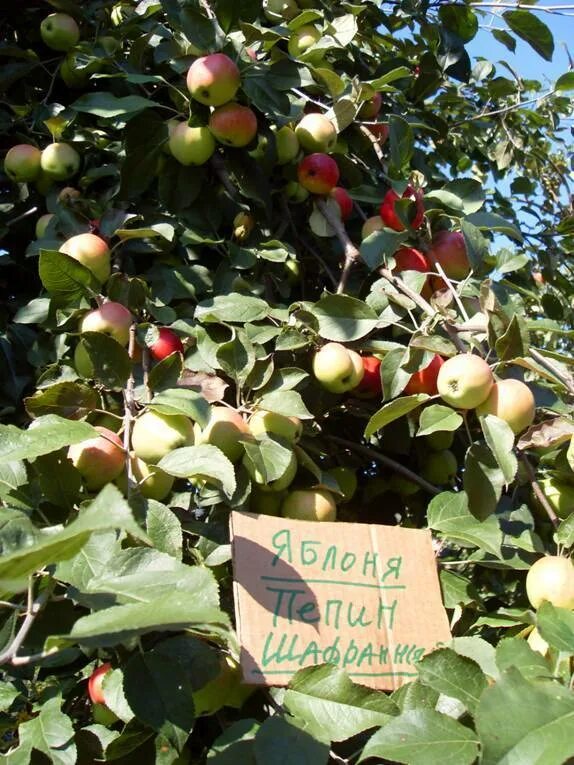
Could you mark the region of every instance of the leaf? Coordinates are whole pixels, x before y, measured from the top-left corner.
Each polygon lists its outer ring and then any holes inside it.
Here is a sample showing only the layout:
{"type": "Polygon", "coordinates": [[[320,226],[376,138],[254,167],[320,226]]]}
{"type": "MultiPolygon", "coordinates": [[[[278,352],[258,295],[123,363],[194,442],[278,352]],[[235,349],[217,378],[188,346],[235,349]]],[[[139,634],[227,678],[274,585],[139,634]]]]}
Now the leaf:
{"type": "Polygon", "coordinates": [[[502,639],[496,648],[496,659],[497,665],[502,673],[511,666],[517,668],[526,679],[547,678],[549,674],[549,665],[545,658],[539,652],[532,649],[526,640],[516,637],[502,639]]]}
{"type": "Polygon", "coordinates": [[[124,387],[131,373],[132,365],[127,349],[112,337],[101,332],[83,332],[81,341],[77,347],[75,359],[87,376],[97,379],[107,387],[117,389],[124,387]]]}
{"type": "Polygon", "coordinates": [[[396,115],[391,115],[389,121],[389,139],[391,163],[396,173],[400,174],[403,168],[408,165],[412,157],[414,150],[414,136],[413,131],[409,123],[404,119],[396,115]]]}
{"type": "Polygon", "coordinates": [[[101,407],[101,399],[98,392],[86,384],[75,382],[62,382],[38,391],[24,400],[25,407],[30,416],[34,418],[49,414],[56,414],[67,419],[74,420],[83,419],[93,410],[101,407]]]}
{"type": "Polygon", "coordinates": [[[574,90],[574,72],[566,72],[557,79],[555,84],[554,89],[559,92],[564,91],[570,91],[574,90]]]}
{"type": "Polygon", "coordinates": [[[314,738],[297,726],[297,721],[290,721],[278,715],[266,719],[256,733],[254,744],[255,757],[257,765],[327,765],[329,758],[329,744],[314,738]]]}
{"type": "Polygon", "coordinates": [[[146,515],[146,527],[147,533],[152,543],[157,550],[164,552],[179,560],[181,559],[183,544],[183,534],[180,521],[174,512],[164,505],[154,500],[148,500],[148,505],[146,515]]]}
{"type": "Polygon", "coordinates": [[[505,484],[504,476],[491,450],[484,443],[473,443],[467,452],[465,459],[465,467],[463,477],[464,489],[468,499],[469,509],[473,516],[480,520],[486,519],[495,512],[502,493],[502,489],[505,484]]]}
{"type": "Polygon", "coordinates": [[[255,719],[245,718],[230,724],[222,734],[216,739],[207,755],[207,761],[208,765],[245,765],[255,765],[255,756],[253,750],[253,741],[260,725],[255,719]]]}
{"type": "Polygon", "coordinates": [[[345,295],[327,295],[314,304],[312,311],[313,315],[317,317],[319,322],[319,335],[325,339],[332,341],[349,342],[363,337],[374,329],[378,323],[377,314],[362,301],[345,295]]]}
{"type": "Polygon", "coordinates": [[[527,10],[514,10],[510,11],[505,11],[502,15],[508,25],[513,32],[526,42],[543,58],[548,61],[552,61],[554,49],[554,42],[552,34],[548,26],[541,21],[539,17],[527,10]]]}
{"type": "Polygon", "coordinates": [[[462,425],[463,419],[461,415],[449,407],[437,404],[425,408],[422,412],[419,421],[419,429],[416,435],[421,436],[427,435],[437,431],[455,431],[462,425]]]}
{"type": "Polygon", "coordinates": [[[235,491],[236,485],[234,466],[221,450],[214,446],[206,444],[198,446],[182,447],[174,450],[161,459],[158,464],[161,469],[171,475],[182,478],[187,478],[198,476],[208,480],[210,479],[222,488],[227,497],[231,497],[235,491]]]}
{"type": "Polygon", "coordinates": [[[195,310],[195,319],[203,323],[214,322],[244,323],[262,320],[268,316],[270,309],[267,303],[262,299],[235,293],[227,295],[219,295],[198,304],[195,310]]]}
{"type": "Polygon", "coordinates": [[[293,450],[272,438],[261,438],[254,443],[246,442],[244,444],[246,458],[244,464],[253,480],[267,484],[283,477],[293,462],[293,450]]]}
{"type": "Polygon", "coordinates": [[[302,419],[313,419],[313,415],[307,408],[301,396],[301,394],[293,390],[282,390],[265,393],[257,402],[258,408],[277,413],[289,417],[293,416],[302,419]]]}
{"type": "Polygon", "coordinates": [[[375,231],[362,241],[360,247],[360,256],[370,270],[374,270],[383,264],[387,258],[391,257],[408,237],[407,232],[396,232],[389,229],[379,231],[375,231]]]}
{"type": "Polygon", "coordinates": [[[502,541],[502,534],[495,517],[491,516],[484,521],[477,520],[468,510],[468,500],[464,492],[443,492],[430,501],[427,511],[427,520],[429,527],[441,532],[448,538],[465,546],[477,547],[489,552],[496,557],[500,557],[500,549],[502,541]]]}
{"type": "Polygon", "coordinates": [[[33,719],[21,723],[18,727],[19,746],[3,758],[7,765],[24,765],[31,762],[30,758],[33,750],[41,751],[54,765],[75,765],[77,760],[77,752],[74,737],[74,730],[71,719],[61,711],[62,699],[58,695],[46,700],[39,708],[39,712],[33,719]]]}
{"type": "Polygon", "coordinates": [[[0,464],[25,459],[31,460],[41,455],[50,453],[64,447],[95,437],[97,432],[92,425],[84,422],[76,422],[65,419],[57,415],[46,415],[39,418],[27,430],[21,430],[12,425],[0,425],[0,464]]]}
{"type": "Polygon", "coordinates": [[[555,607],[549,601],[544,601],[537,612],[537,626],[543,638],[553,647],[561,651],[574,655],[574,612],[568,609],[555,607]]]}
{"type": "Polygon", "coordinates": [[[521,233],[515,225],[507,221],[497,214],[487,212],[470,214],[466,219],[467,222],[480,229],[498,231],[504,234],[510,238],[521,243],[524,241],[521,233]]]}
{"type": "Polygon", "coordinates": [[[126,155],[121,167],[121,182],[119,192],[120,198],[130,200],[136,198],[144,192],[156,177],[159,157],[168,138],[168,130],[166,124],[159,115],[151,111],[146,111],[136,116],[132,115],[125,129],[125,149],[126,155]]]}
{"type": "Polygon", "coordinates": [[[311,667],[298,671],[291,681],[284,698],[283,704],[289,713],[303,721],[302,729],[318,738],[327,730],[332,741],[342,741],[370,728],[383,725],[399,711],[386,695],[353,683],[344,671],[332,665],[327,664],[317,667],[311,667]]]}
{"type": "Polygon", "coordinates": [[[478,31],[478,20],[473,10],[465,6],[449,5],[440,6],[439,13],[439,18],[443,25],[451,32],[457,35],[463,43],[468,43],[475,37],[478,31]]]}
{"type": "Polygon", "coordinates": [[[201,393],[191,390],[183,388],[170,388],[155,395],[149,405],[149,408],[160,413],[168,415],[183,415],[198,423],[203,427],[207,424],[210,414],[210,409],[209,404],[201,393]]]}
{"type": "Polygon", "coordinates": [[[39,260],[39,274],[43,285],[50,295],[65,304],[75,303],[85,296],[90,297],[100,291],[100,284],[89,269],[67,254],[58,251],[41,249],[39,260]]]}
{"type": "Polygon", "coordinates": [[[473,731],[451,718],[430,709],[416,709],[407,711],[392,720],[371,737],[365,746],[358,762],[362,762],[370,757],[376,757],[410,765],[470,765],[475,762],[478,752],[478,741],[473,731]]]}
{"type": "Polygon", "coordinates": [[[424,657],[417,666],[421,682],[442,693],[461,701],[472,715],[475,711],[481,694],[487,686],[487,681],[486,677],[477,663],[470,659],[459,655],[449,648],[436,650],[424,657]]]}
{"type": "Polygon", "coordinates": [[[574,512],[569,517],[561,522],[555,534],[556,542],[567,548],[574,546],[574,512]]]}
{"type": "Polygon", "coordinates": [[[93,114],[100,117],[110,119],[115,117],[128,115],[135,116],[137,113],[149,108],[154,108],[158,105],[153,101],[140,96],[134,95],[122,97],[117,97],[111,93],[107,92],[94,92],[82,96],[70,105],[70,108],[78,112],[93,114]]]}
{"type": "MultiPolygon", "coordinates": [[[[469,178],[461,178],[448,183],[441,189],[437,190],[433,190],[425,194],[425,201],[436,199],[459,214],[468,215],[476,212],[484,205],[485,197],[483,187],[479,182],[469,178]]],[[[445,5],[440,10],[445,10],[445,5]]]]}
{"type": "Polygon", "coordinates": [[[516,474],[518,467],[518,462],[516,457],[513,452],[514,442],[514,434],[508,423],[493,415],[488,414],[479,418],[485,439],[502,472],[507,485],[512,482],[516,474]]]}
{"type": "Polygon", "coordinates": [[[365,429],[364,434],[367,438],[383,428],[388,424],[407,414],[425,402],[430,398],[427,394],[416,394],[410,396],[402,397],[394,400],[386,404],[373,415],[371,417],[365,429]]]}

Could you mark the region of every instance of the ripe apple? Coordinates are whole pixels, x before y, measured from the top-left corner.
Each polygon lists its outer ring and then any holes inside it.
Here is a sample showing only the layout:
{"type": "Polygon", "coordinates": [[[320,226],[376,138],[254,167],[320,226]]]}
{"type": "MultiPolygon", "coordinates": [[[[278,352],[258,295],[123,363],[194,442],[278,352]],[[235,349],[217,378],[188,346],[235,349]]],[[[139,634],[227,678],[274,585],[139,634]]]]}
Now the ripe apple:
{"type": "Polygon", "coordinates": [[[68,457],[83,477],[87,489],[91,491],[99,489],[106,484],[115,480],[123,470],[125,465],[125,458],[122,441],[117,434],[106,428],[97,426],[98,436],[70,446],[68,450],[68,457]]]}
{"type": "Polygon", "coordinates": [[[276,492],[280,492],[286,489],[293,481],[297,473],[298,467],[298,462],[295,453],[292,452],[286,469],[282,476],[267,483],[266,477],[258,470],[249,467],[250,463],[244,463],[251,474],[253,480],[263,491],[276,492]]]}
{"type": "Polygon", "coordinates": [[[194,445],[194,434],[193,425],[190,419],[182,415],[166,415],[152,410],[148,410],[135,419],[132,432],[132,447],[135,455],[147,463],[156,464],[166,455],[177,448],[194,445]]]}
{"type": "Polygon", "coordinates": [[[197,166],[205,164],[214,153],[216,146],[214,139],[208,127],[203,126],[199,127],[190,127],[187,123],[183,122],[175,126],[171,129],[168,144],[170,152],[179,163],[186,166],[193,165],[197,166]]]}
{"type": "Polygon", "coordinates": [[[382,106],[382,93],[376,92],[373,97],[363,102],[358,112],[358,118],[364,120],[372,120],[376,118],[380,111],[382,106]]]}
{"type": "Polygon", "coordinates": [[[285,125],[275,132],[277,159],[277,164],[284,165],[292,161],[298,156],[300,149],[299,141],[295,132],[291,127],[285,125]]]}
{"type": "Polygon", "coordinates": [[[55,216],[49,213],[41,216],[37,220],[35,228],[35,232],[36,238],[41,238],[45,236],[47,228],[54,217],[55,216]]]}
{"type": "Polygon", "coordinates": [[[393,188],[386,192],[380,207],[379,214],[386,226],[396,231],[404,231],[406,227],[398,216],[395,210],[396,202],[401,199],[412,199],[415,203],[415,214],[410,223],[411,228],[418,229],[422,225],[424,218],[424,206],[422,200],[422,194],[408,185],[401,197],[393,188]]]}
{"type": "Polygon", "coordinates": [[[236,215],[233,221],[233,237],[240,242],[245,241],[249,236],[255,227],[255,218],[249,213],[242,211],[236,215]]]}
{"type": "Polygon", "coordinates": [[[477,407],[486,400],[494,383],[494,379],[489,366],[481,357],[467,353],[460,354],[445,361],[439,371],[437,381],[437,390],[442,399],[448,404],[456,408],[465,409],[472,409],[477,407]]]}
{"type": "Polygon", "coordinates": [[[322,36],[321,32],[313,25],[303,25],[292,33],[288,43],[288,52],[291,57],[297,58],[304,53],[316,43],[322,36]]]}
{"type": "Polygon", "coordinates": [[[122,345],[127,345],[129,338],[129,331],[134,319],[129,310],[124,306],[117,302],[110,301],[104,303],[96,309],[91,311],[84,316],[80,326],[80,332],[99,332],[111,336],[122,345]]]}
{"type": "Polygon", "coordinates": [[[237,411],[222,405],[211,405],[210,418],[200,437],[200,442],[211,444],[217,447],[234,463],[243,455],[244,451],[240,438],[250,433],[248,425],[237,411]]]}
{"type": "Polygon", "coordinates": [[[291,202],[296,204],[304,202],[309,196],[309,192],[306,188],[296,181],[289,181],[285,188],[285,193],[287,197],[291,202]]]}
{"type": "Polygon", "coordinates": [[[316,353],[313,362],[313,371],[315,376],[325,389],[334,393],[341,393],[351,390],[359,385],[364,374],[363,362],[360,356],[354,351],[350,351],[340,343],[329,342],[316,353]]]}
{"type": "Polygon", "coordinates": [[[326,154],[322,153],[314,153],[304,158],[298,165],[298,179],[300,184],[311,193],[324,195],[329,193],[336,185],[339,179],[339,169],[335,160],[326,154]]]}
{"type": "Polygon", "coordinates": [[[433,236],[430,249],[427,252],[427,258],[431,264],[439,263],[442,268],[449,279],[458,280],[462,280],[466,278],[470,271],[470,264],[463,235],[459,232],[441,231],[433,236]]]}
{"type": "Polygon", "coordinates": [[[574,486],[559,480],[553,477],[550,477],[538,482],[545,496],[548,500],[558,516],[562,519],[568,518],[574,511],[574,486]]]}
{"type": "Polygon", "coordinates": [[[529,569],[526,579],[526,593],[533,608],[537,610],[543,601],[548,601],[556,607],[574,609],[574,566],[569,558],[557,556],[547,556],[537,560],[529,569]]]}
{"type": "Polygon", "coordinates": [[[149,346],[149,350],[150,354],[155,361],[160,361],[169,356],[174,352],[183,353],[184,348],[181,340],[174,331],[167,327],[159,327],[159,339],[149,346]]]}
{"type": "Polygon", "coordinates": [[[321,114],[317,113],[305,114],[296,127],[295,132],[300,144],[306,151],[328,153],[332,152],[335,147],[337,140],[337,131],[334,125],[328,118],[321,114]]]}
{"type": "Polygon", "coordinates": [[[267,19],[276,23],[281,23],[285,21],[289,21],[296,17],[301,12],[296,0],[264,0],[263,5],[263,12],[267,19]]]}
{"type": "Polygon", "coordinates": [[[454,433],[451,431],[435,431],[425,437],[425,442],[433,451],[440,451],[448,449],[452,446],[454,439],[454,433]]]}
{"type": "Polygon", "coordinates": [[[233,99],[240,85],[240,72],[234,61],[223,53],[214,53],[196,59],[191,65],[187,74],[187,87],[192,97],[204,105],[213,106],[220,106],[233,99]]]}
{"type": "Polygon", "coordinates": [[[292,444],[296,443],[300,438],[302,434],[302,423],[300,419],[296,417],[288,417],[278,413],[262,410],[258,410],[252,414],[248,422],[249,429],[252,435],[256,437],[268,434],[279,436],[292,444]]]}
{"type": "Polygon", "coordinates": [[[518,434],[531,425],[534,420],[536,404],[530,388],[523,382],[513,379],[505,379],[494,383],[486,400],[475,409],[478,416],[490,414],[497,416],[508,423],[514,433],[518,434]]]}
{"type": "Polygon", "coordinates": [[[430,269],[429,264],[424,255],[418,250],[414,248],[406,246],[402,246],[394,253],[395,265],[394,273],[399,273],[405,271],[412,270],[427,273],[430,269]]]}
{"type": "MultiPolygon", "coordinates": [[[[141,459],[137,457],[132,453],[130,459],[132,474],[135,481],[138,484],[141,495],[146,498],[161,501],[167,497],[172,489],[175,478],[167,473],[155,465],[148,464],[141,459]]],[[[116,481],[120,488],[127,494],[127,475],[125,471],[116,481]]]]}
{"type": "Polygon", "coordinates": [[[101,704],[105,705],[105,701],[102,687],[104,679],[107,673],[111,671],[112,667],[111,663],[106,662],[93,671],[88,680],[88,695],[93,704],[101,704]]]}
{"type": "Polygon", "coordinates": [[[362,227],[361,234],[361,238],[364,239],[376,231],[383,230],[385,226],[380,216],[376,215],[369,218],[364,222],[362,227]]]}
{"type": "Polygon", "coordinates": [[[405,395],[411,395],[421,393],[426,393],[429,395],[435,395],[437,392],[437,379],[440,370],[444,363],[444,359],[436,353],[430,363],[424,368],[413,374],[405,387],[404,392],[405,395]]]}
{"type": "Polygon", "coordinates": [[[53,13],[44,18],[40,26],[41,37],[46,45],[53,50],[65,52],[69,50],[76,45],[80,38],[80,31],[77,23],[72,17],[64,13],[53,13]]]}
{"type": "Polygon", "coordinates": [[[256,115],[249,107],[233,102],[219,107],[212,112],[209,122],[209,129],[217,140],[224,145],[237,148],[246,146],[256,137],[258,125],[256,115]]]}
{"type": "Polygon", "coordinates": [[[89,269],[100,283],[105,283],[109,278],[111,271],[111,254],[107,244],[102,238],[90,233],[86,233],[73,236],[65,241],[61,246],[59,250],[73,258],[89,269]]]}
{"type": "Polygon", "coordinates": [[[57,180],[65,180],[71,177],[77,173],[80,167],[80,156],[76,150],[68,144],[64,143],[54,143],[47,146],[41,153],[41,168],[46,175],[52,179],[57,180]]]}
{"type": "Polygon", "coordinates": [[[338,500],[342,503],[349,502],[355,494],[358,487],[356,471],[351,468],[344,466],[338,466],[327,471],[328,474],[336,480],[342,493],[342,497],[338,500]]]}
{"type": "Polygon", "coordinates": [[[251,487],[251,493],[249,499],[249,512],[272,516],[279,516],[281,507],[284,497],[283,493],[265,491],[255,483],[251,487]]]}
{"type": "Polygon", "coordinates": [[[438,485],[452,485],[456,477],[458,465],[455,455],[449,450],[446,449],[441,451],[432,451],[426,454],[422,462],[420,472],[421,476],[431,483],[438,485]]]}
{"type": "Polygon", "coordinates": [[[336,521],[337,509],[333,494],[329,491],[318,489],[310,489],[308,490],[297,490],[289,493],[283,502],[281,508],[281,513],[283,517],[299,520],[316,521],[336,521]]]}
{"type": "Polygon", "coordinates": [[[354,395],[360,398],[373,398],[382,395],[382,386],[380,372],[381,360],[373,356],[363,356],[361,359],[364,372],[361,380],[357,387],[353,390],[354,395]]]}
{"type": "Polygon", "coordinates": [[[41,157],[42,153],[37,147],[27,144],[19,144],[11,148],[7,153],[4,160],[4,170],[10,179],[17,183],[25,183],[34,181],[39,177],[41,169],[41,157]]]}
{"type": "Polygon", "coordinates": [[[329,196],[337,201],[340,211],[342,220],[345,221],[350,217],[353,211],[353,200],[344,188],[337,186],[329,192],[329,196]]]}
{"type": "Polygon", "coordinates": [[[376,123],[378,124],[369,125],[368,129],[374,137],[378,140],[379,144],[384,145],[388,139],[389,134],[390,130],[388,123],[376,123]]]}

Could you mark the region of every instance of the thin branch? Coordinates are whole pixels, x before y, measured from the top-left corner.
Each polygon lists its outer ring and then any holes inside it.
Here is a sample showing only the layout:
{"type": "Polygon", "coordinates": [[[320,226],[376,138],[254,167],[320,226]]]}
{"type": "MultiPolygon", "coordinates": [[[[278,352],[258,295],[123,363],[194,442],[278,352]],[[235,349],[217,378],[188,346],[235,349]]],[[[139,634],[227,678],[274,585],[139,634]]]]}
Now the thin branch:
{"type": "Polygon", "coordinates": [[[13,225],[38,211],[38,207],[34,206],[24,213],[7,222],[5,225],[8,227],[13,225]]]}
{"type": "MultiPolygon", "coordinates": [[[[127,480],[127,499],[130,500],[132,490],[138,486],[134,478],[132,462],[130,453],[131,433],[136,411],[135,404],[135,397],[134,393],[135,385],[133,370],[133,365],[123,393],[124,401],[124,405],[123,444],[125,453],[127,480]]],[[[135,355],[137,325],[134,321],[130,327],[128,352],[132,363],[135,355]]]]}
{"type": "Polygon", "coordinates": [[[517,9],[523,9],[531,11],[536,11],[552,13],[567,10],[574,10],[574,5],[539,6],[529,5],[531,4],[517,2],[517,3],[482,2],[481,2],[474,2],[469,5],[477,9],[490,7],[494,8],[517,9]]]}
{"type": "Polygon", "coordinates": [[[542,95],[513,105],[488,112],[482,112],[473,116],[452,124],[450,127],[455,128],[467,123],[483,119],[484,118],[507,113],[531,104],[537,103],[555,94],[555,89],[542,95]]]}
{"type": "Polygon", "coordinates": [[[35,600],[33,594],[34,580],[30,578],[28,589],[28,605],[26,611],[26,615],[16,635],[10,644],[0,655],[0,665],[8,663],[13,663],[17,653],[24,642],[37,617],[49,598],[55,585],[54,581],[46,587],[35,600]]]}
{"type": "Polygon", "coordinates": [[[236,201],[240,198],[237,190],[230,180],[227,170],[224,165],[223,158],[217,153],[211,157],[210,163],[220,181],[231,198],[236,201]]]}
{"type": "Polygon", "coordinates": [[[529,353],[535,361],[536,361],[555,377],[561,381],[571,395],[574,395],[574,379],[568,374],[563,372],[549,359],[542,354],[537,350],[531,347],[529,349],[529,353]]]}
{"type": "Polygon", "coordinates": [[[380,163],[385,170],[384,159],[384,155],[381,148],[379,140],[365,125],[361,125],[360,130],[368,139],[371,143],[378,159],[380,163]]]}
{"type": "Polygon", "coordinates": [[[373,460],[377,461],[401,474],[411,481],[417,484],[426,491],[435,496],[441,493],[441,490],[402,464],[371,448],[340,437],[329,434],[329,440],[339,444],[347,448],[361,453],[373,460]]]}
{"type": "Polygon", "coordinates": [[[344,262],[336,292],[339,294],[344,294],[352,268],[359,259],[360,255],[358,248],[354,245],[348,235],[344,225],[340,217],[331,211],[324,199],[317,199],[315,204],[325,219],[333,229],[344,250],[344,262]]]}
{"type": "Polygon", "coordinates": [[[559,526],[560,522],[552,506],[546,497],[537,480],[532,466],[526,454],[521,452],[519,456],[525,467],[527,475],[535,495],[544,509],[555,528],[559,526]]]}

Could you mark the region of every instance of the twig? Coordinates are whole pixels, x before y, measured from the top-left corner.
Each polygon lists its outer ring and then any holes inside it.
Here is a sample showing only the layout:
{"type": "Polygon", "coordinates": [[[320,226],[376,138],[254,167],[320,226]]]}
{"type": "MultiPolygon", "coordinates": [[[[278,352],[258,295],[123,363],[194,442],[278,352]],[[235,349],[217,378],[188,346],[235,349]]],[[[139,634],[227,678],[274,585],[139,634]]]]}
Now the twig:
{"type": "Polygon", "coordinates": [[[208,0],[199,0],[200,4],[204,9],[208,18],[213,19],[217,18],[209,3],[208,0]]]}
{"type": "Polygon", "coordinates": [[[571,376],[563,372],[546,357],[534,348],[529,348],[529,352],[533,359],[536,361],[555,377],[560,380],[567,389],[570,394],[574,395],[574,381],[571,376]]]}
{"type": "Polygon", "coordinates": [[[344,250],[344,261],[338,285],[336,290],[337,294],[344,293],[347,285],[351,270],[360,257],[359,250],[352,242],[348,235],[342,220],[337,215],[332,213],[324,199],[319,199],[315,202],[317,207],[325,219],[333,229],[344,250]]]}
{"type": "Polygon", "coordinates": [[[25,640],[37,616],[44,606],[51,595],[55,582],[53,582],[47,586],[45,588],[35,600],[33,596],[34,580],[30,578],[27,595],[28,605],[26,611],[26,615],[16,635],[10,644],[0,655],[0,665],[13,662],[19,649],[25,640]]]}
{"type": "Polygon", "coordinates": [[[8,227],[13,225],[38,211],[38,207],[34,206],[24,213],[7,222],[5,225],[8,227]]]}
{"type": "Polygon", "coordinates": [[[23,666],[41,661],[60,652],[60,649],[54,646],[48,650],[35,654],[23,656],[16,656],[12,658],[11,663],[14,666],[23,666]]]}
{"type": "Polygon", "coordinates": [[[238,200],[239,196],[237,190],[232,183],[230,179],[222,158],[219,154],[215,153],[211,158],[210,163],[213,168],[215,173],[229,195],[234,200],[238,200]]]}
{"type": "Polygon", "coordinates": [[[540,486],[537,480],[532,466],[526,454],[521,452],[519,456],[524,465],[534,493],[537,498],[544,509],[555,528],[559,526],[560,522],[555,512],[540,486]]]}
{"type": "Polygon", "coordinates": [[[450,127],[455,128],[468,123],[485,118],[502,114],[517,110],[525,106],[542,101],[547,98],[555,94],[555,89],[539,96],[513,105],[488,112],[481,112],[473,116],[452,124],[450,127]]]}
{"type": "Polygon", "coordinates": [[[364,454],[373,460],[377,461],[386,466],[391,468],[418,485],[432,495],[438,495],[442,491],[400,463],[390,458],[371,448],[340,437],[329,434],[329,439],[334,442],[346,447],[347,448],[364,454]]]}
{"type": "MultiPolygon", "coordinates": [[[[124,407],[123,444],[125,453],[127,480],[127,498],[129,503],[133,489],[136,488],[137,484],[134,478],[132,462],[130,452],[131,435],[133,422],[135,415],[135,398],[134,394],[135,382],[132,366],[124,391],[124,407]]],[[[134,358],[136,342],[136,331],[137,325],[134,321],[130,327],[129,336],[129,345],[128,350],[131,362],[134,358]]]]}
{"type": "Polygon", "coordinates": [[[380,163],[385,170],[384,161],[384,155],[381,148],[379,140],[376,137],[365,125],[360,125],[360,130],[368,139],[371,143],[378,159],[380,163]]]}
{"type": "Polygon", "coordinates": [[[149,403],[151,399],[151,391],[149,385],[150,356],[148,347],[144,347],[142,350],[142,360],[143,380],[145,392],[145,403],[149,403]]]}

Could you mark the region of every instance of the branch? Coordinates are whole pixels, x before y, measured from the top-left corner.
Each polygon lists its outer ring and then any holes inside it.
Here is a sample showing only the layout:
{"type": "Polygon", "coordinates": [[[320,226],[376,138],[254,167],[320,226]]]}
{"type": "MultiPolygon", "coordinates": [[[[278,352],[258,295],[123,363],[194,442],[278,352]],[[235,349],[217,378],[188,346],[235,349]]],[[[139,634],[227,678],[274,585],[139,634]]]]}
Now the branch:
{"type": "Polygon", "coordinates": [[[337,436],[329,435],[330,440],[352,450],[359,452],[380,463],[394,470],[418,485],[429,493],[436,496],[442,491],[402,464],[371,448],[337,436]]]}
{"type": "Polygon", "coordinates": [[[359,250],[352,242],[348,235],[344,225],[340,217],[332,213],[324,199],[317,199],[315,204],[325,219],[333,229],[336,235],[343,247],[345,257],[341,274],[336,291],[338,295],[345,292],[350,273],[353,267],[360,257],[359,250]]]}
{"type": "MultiPolygon", "coordinates": [[[[124,421],[123,444],[125,453],[127,480],[127,498],[129,503],[132,491],[137,485],[133,473],[132,461],[130,454],[130,449],[132,426],[136,411],[134,391],[135,384],[133,370],[133,366],[132,367],[123,395],[124,399],[124,421]]],[[[129,344],[128,351],[132,365],[134,360],[136,341],[136,332],[137,324],[133,321],[129,331],[129,344]]]]}
{"type": "Polygon", "coordinates": [[[232,183],[230,179],[222,158],[219,154],[215,153],[211,158],[210,163],[220,181],[231,198],[236,201],[240,198],[237,190],[232,183]]]}
{"type": "Polygon", "coordinates": [[[535,361],[536,361],[555,377],[561,381],[571,395],[574,395],[574,380],[570,375],[561,371],[555,364],[534,348],[529,348],[529,353],[535,361]]]}
{"type": "Polygon", "coordinates": [[[450,127],[455,128],[473,121],[480,120],[484,118],[507,113],[517,110],[525,106],[542,101],[547,98],[555,94],[556,90],[552,90],[535,98],[534,98],[489,112],[482,112],[473,116],[452,124],[450,127]]]}
{"type": "Polygon", "coordinates": [[[16,635],[9,646],[0,654],[0,665],[8,663],[13,663],[17,653],[27,636],[35,620],[51,595],[55,582],[53,582],[47,586],[45,588],[36,599],[33,599],[33,580],[31,577],[28,588],[28,605],[26,611],[26,615],[16,635]]]}
{"type": "Polygon", "coordinates": [[[532,466],[526,454],[521,452],[519,456],[524,465],[534,493],[547,514],[555,529],[559,526],[560,522],[553,508],[543,492],[537,480],[532,466]]]}
{"type": "Polygon", "coordinates": [[[365,125],[360,125],[360,130],[368,139],[371,143],[378,159],[380,163],[385,170],[384,159],[384,155],[381,148],[379,140],[375,136],[365,125]]]}

